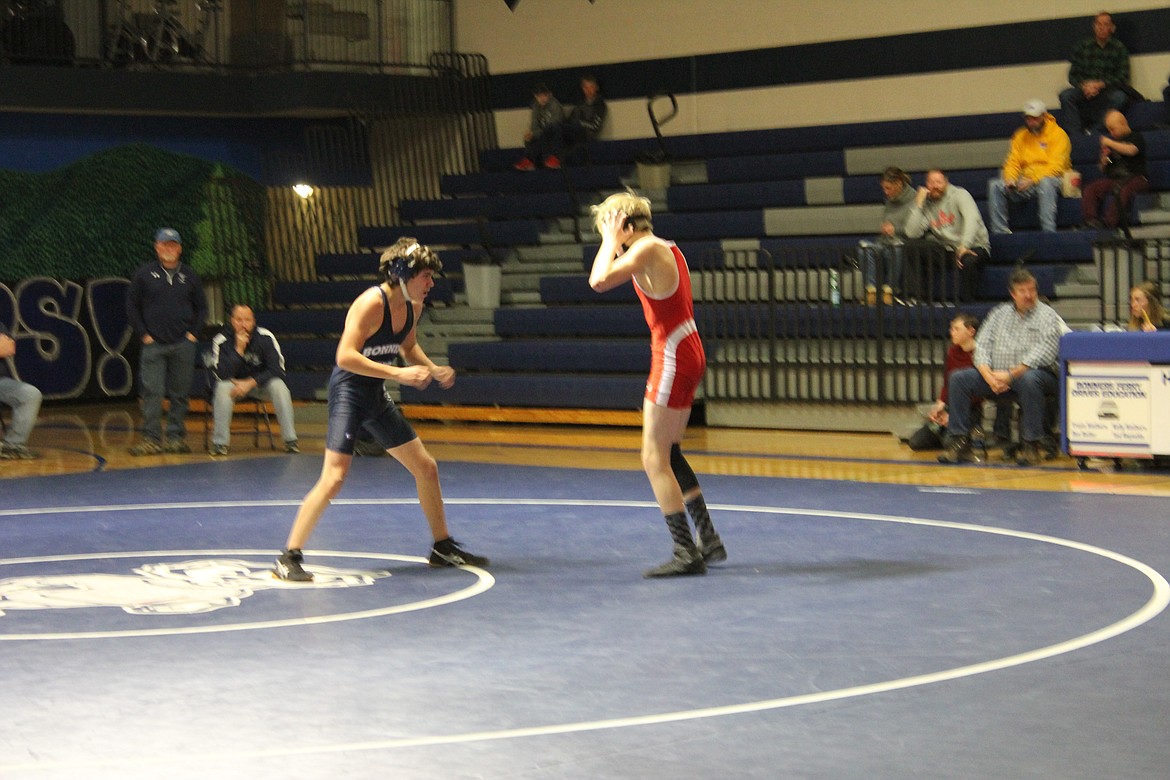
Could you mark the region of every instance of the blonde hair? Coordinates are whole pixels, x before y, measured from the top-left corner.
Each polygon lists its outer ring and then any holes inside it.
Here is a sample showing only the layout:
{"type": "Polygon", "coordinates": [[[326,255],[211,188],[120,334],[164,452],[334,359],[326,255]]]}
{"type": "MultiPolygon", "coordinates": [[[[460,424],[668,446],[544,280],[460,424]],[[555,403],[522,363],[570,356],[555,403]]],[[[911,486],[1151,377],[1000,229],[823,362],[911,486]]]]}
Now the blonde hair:
{"type": "MultiPolygon", "coordinates": [[[[1147,280],[1135,285],[1131,289],[1131,293],[1135,290],[1141,291],[1147,299],[1146,313],[1152,325],[1156,328],[1160,328],[1164,324],[1165,313],[1160,300],[1160,291],[1159,286],[1156,282],[1147,280]]],[[[1141,330],[1145,323],[1143,317],[1131,315],[1128,325],[1128,330],[1134,331],[1141,330]]]]}
{"type": "Polygon", "coordinates": [[[651,211],[651,203],[649,199],[638,195],[634,190],[628,188],[625,192],[612,194],[599,204],[593,205],[590,210],[594,220],[594,228],[596,232],[601,233],[601,222],[605,215],[612,212],[622,212],[628,217],[634,230],[652,230],[651,211]]]}

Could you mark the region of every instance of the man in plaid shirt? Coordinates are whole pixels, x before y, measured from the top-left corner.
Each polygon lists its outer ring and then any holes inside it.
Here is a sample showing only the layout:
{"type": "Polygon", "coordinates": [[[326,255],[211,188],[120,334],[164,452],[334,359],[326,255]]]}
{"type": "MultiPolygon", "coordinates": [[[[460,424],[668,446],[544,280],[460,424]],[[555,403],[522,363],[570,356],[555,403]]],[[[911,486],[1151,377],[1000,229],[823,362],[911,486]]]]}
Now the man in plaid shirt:
{"type": "MultiPolygon", "coordinates": [[[[1056,395],[1059,343],[1061,337],[1068,329],[1061,317],[1047,304],[1039,302],[1035,277],[1023,267],[1013,272],[1008,282],[1012,302],[998,305],[990,312],[977,333],[973,368],[957,370],[949,378],[949,400],[953,409],[968,409],[974,397],[1017,401],[1020,407],[1020,436],[1022,444],[1017,461],[1019,465],[1037,465],[1040,460],[1039,446],[1046,434],[1045,417],[1047,398],[1056,395]]],[[[978,462],[979,458],[972,449],[968,433],[971,422],[966,415],[951,416],[945,449],[938,461],[945,463],[978,462]]]]}
{"type": "Polygon", "coordinates": [[[1065,129],[1071,135],[1090,134],[1103,128],[1103,117],[1112,108],[1123,112],[1128,102],[1127,88],[1130,80],[1129,54],[1125,44],[1113,37],[1115,27],[1110,13],[1102,12],[1096,16],[1093,24],[1094,36],[1080,41],[1070,59],[1069,81],[1071,86],[1060,94],[1065,129]]]}

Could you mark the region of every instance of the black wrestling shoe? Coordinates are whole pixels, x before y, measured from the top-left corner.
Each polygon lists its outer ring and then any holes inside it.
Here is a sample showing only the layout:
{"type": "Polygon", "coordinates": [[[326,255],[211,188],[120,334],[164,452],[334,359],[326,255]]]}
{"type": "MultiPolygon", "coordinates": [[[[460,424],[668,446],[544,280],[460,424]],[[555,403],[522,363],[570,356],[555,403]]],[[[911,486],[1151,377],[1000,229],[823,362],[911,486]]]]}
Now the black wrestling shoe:
{"type": "Polygon", "coordinates": [[[719,536],[717,535],[712,539],[701,542],[701,553],[704,563],[709,564],[722,562],[727,560],[727,552],[719,536]]]}
{"type": "Polygon", "coordinates": [[[298,549],[286,550],[277,558],[274,569],[274,574],[281,580],[293,582],[311,582],[314,576],[303,568],[303,552],[298,549]]]}
{"type": "Polygon", "coordinates": [[[671,560],[659,566],[644,572],[644,578],[657,578],[706,574],[707,567],[702,554],[697,547],[688,548],[675,543],[673,556],[671,560]]]}
{"type": "Polygon", "coordinates": [[[489,559],[473,554],[462,549],[452,537],[435,542],[431,550],[428,563],[432,567],[468,566],[485,567],[489,565],[489,559]]]}

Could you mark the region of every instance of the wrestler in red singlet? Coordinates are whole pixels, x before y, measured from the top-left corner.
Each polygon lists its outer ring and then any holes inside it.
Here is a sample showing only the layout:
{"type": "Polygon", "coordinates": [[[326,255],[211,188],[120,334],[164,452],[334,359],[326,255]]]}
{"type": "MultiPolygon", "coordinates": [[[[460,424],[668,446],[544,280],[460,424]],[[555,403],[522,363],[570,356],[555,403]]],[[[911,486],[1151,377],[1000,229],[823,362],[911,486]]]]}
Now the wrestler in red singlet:
{"type": "Polygon", "coordinates": [[[655,404],[672,408],[690,408],[697,388],[705,370],[705,353],[694,321],[691,282],[686,261],[682,253],[674,242],[665,241],[673,255],[678,273],[678,283],[673,291],[660,298],[653,297],[639,286],[635,277],[633,282],[651,332],[652,363],[644,398],[655,404]]]}

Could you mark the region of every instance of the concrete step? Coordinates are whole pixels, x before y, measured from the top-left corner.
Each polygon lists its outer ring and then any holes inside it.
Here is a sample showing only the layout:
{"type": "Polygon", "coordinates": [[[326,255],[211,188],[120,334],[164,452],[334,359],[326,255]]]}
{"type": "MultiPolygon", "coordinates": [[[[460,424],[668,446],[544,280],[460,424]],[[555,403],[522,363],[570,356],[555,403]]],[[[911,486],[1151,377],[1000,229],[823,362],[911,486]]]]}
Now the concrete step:
{"type": "Polygon", "coordinates": [[[523,290],[509,290],[501,292],[501,303],[513,306],[522,306],[541,305],[541,299],[539,291],[523,290]]]}
{"type": "Polygon", "coordinates": [[[507,281],[509,276],[534,274],[543,275],[573,273],[584,273],[583,265],[580,260],[546,260],[537,262],[513,263],[506,263],[501,266],[502,272],[502,284],[507,281]]]}
{"type": "Polygon", "coordinates": [[[1070,326],[1074,322],[1086,323],[1099,322],[1101,318],[1101,306],[1099,298],[1084,298],[1054,301],[1051,305],[1070,326]]]}
{"type": "Polygon", "coordinates": [[[542,246],[553,245],[577,244],[577,240],[572,231],[571,218],[565,218],[569,220],[569,224],[562,226],[558,224],[557,229],[540,233],[539,239],[542,246]]]}
{"type": "Polygon", "coordinates": [[[471,337],[495,336],[494,323],[438,324],[424,321],[417,326],[418,333],[422,336],[445,336],[460,337],[464,336],[471,337]]]}
{"type": "Polygon", "coordinates": [[[477,323],[489,325],[493,322],[494,310],[485,308],[475,308],[465,305],[460,306],[438,307],[433,307],[427,311],[423,321],[435,324],[460,324],[477,323]]]}
{"type": "Polygon", "coordinates": [[[559,243],[544,245],[537,247],[531,246],[517,247],[515,262],[524,263],[551,261],[560,261],[575,260],[579,268],[583,268],[582,251],[580,245],[559,243]]]}
{"type": "Polygon", "coordinates": [[[1098,299],[1100,295],[1100,285],[1095,282],[1068,282],[1055,285],[1055,291],[1058,298],[1062,301],[1080,299],[1098,299]]]}

